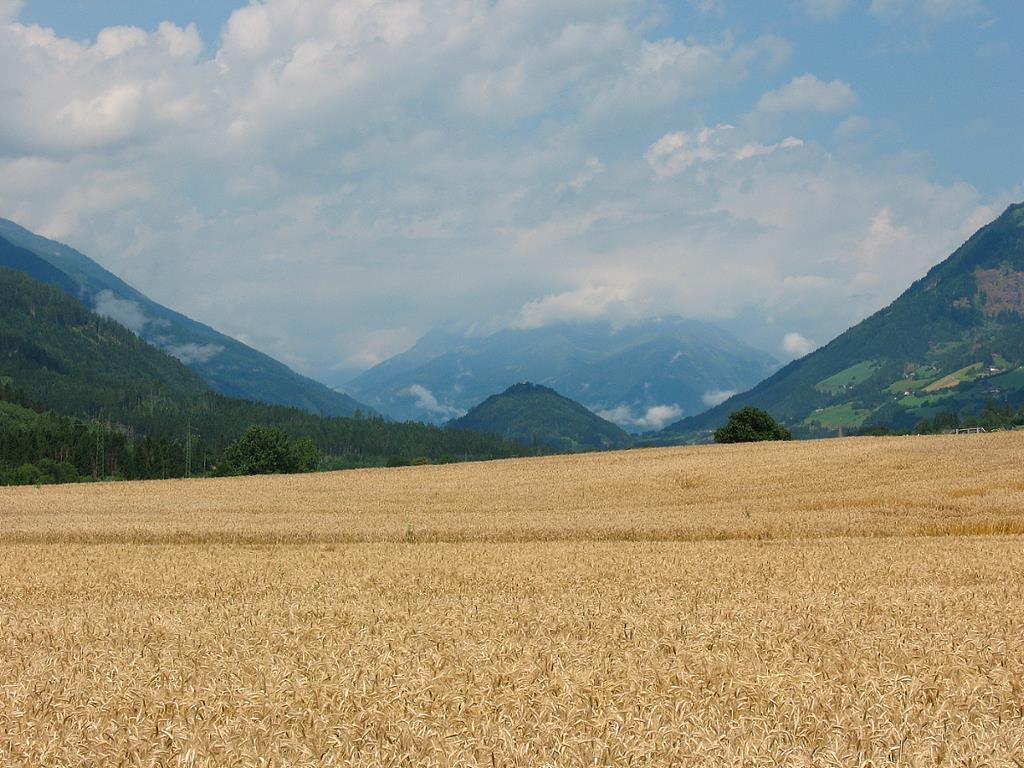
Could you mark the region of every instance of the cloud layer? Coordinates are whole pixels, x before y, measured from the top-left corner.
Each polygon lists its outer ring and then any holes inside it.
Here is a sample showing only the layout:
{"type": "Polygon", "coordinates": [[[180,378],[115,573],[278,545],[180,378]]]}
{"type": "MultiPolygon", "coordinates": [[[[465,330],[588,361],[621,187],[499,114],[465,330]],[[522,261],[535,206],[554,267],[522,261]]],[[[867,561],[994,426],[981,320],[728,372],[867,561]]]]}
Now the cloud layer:
{"type": "MultiPolygon", "coordinates": [[[[964,223],[1005,202],[962,182],[935,182],[911,154],[902,159],[842,152],[839,125],[873,125],[852,112],[868,107],[852,79],[821,76],[793,63],[795,44],[775,33],[733,33],[726,20],[729,3],[699,1],[688,8],[720,30],[700,33],[667,24],[664,5],[646,0],[565,0],[515,3],[468,0],[263,0],[235,10],[218,40],[202,40],[194,26],[114,27],[83,43],[18,21],[18,4],[0,2],[0,214],[77,246],[147,293],[334,385],[355,369],[402,349],[427,328],[448,321],[529,327],[577,318],[678,314],[718,319],[773,352],[802,353],[787,333],[826,338],[883,304],[959,241],[964,223]]],[[[977,3],[875,0],[875,16],[963,17],[977,3]]],[[[805,1],[806,12],[822,20],[853,11],[844,2],[805,1]]],[[[104,309],[139,324],[122,306],[104,309]]],[[[186,358],[216,351],[181,349],[186,358]]]]}

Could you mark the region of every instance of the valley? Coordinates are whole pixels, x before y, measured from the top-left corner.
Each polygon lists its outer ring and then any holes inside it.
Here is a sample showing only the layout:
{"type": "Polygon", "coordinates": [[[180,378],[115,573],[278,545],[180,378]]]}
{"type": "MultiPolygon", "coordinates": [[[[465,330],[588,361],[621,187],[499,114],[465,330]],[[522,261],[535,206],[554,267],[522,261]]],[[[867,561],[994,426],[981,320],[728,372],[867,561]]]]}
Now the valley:
{"type": "Polygon", "coordinates": [[[0,289],[9,295],[7,329],[0,328],[0,384],[14,392],[36,391],[36,401],[63,416],[111,423],[163,439],[179,440],[195,418],[198,432],[215,438],[206,465],[246,428],[236,417],[229,428],[211,411],[224,410],[194,403],[214,391],[254,423],[269,422],[317,441],[320,452],[342,459],[332,467],[612,449],[633,445],[673,445],[708,441],[732,412],[749,405],[766,411],[802,439],[857,433],[939,432],[963,424],[994,429],[1024,424],[1024,332],[1018,299],[1024,279],[1024,204],[1016,204],[987,225],[890,304],[820,348],[777,370],[775,360],[708,323],[673,316],[619,325],[598,321],[508,328],[486,335],[448,329],[430,331],[408,350],[370,368],[346,386],[359,400],[302,378],[284,366],[152,302],[78,252],[0,220],[0,268],[23,276],[20,284],[0,274],[0,289]],[[406,436],[373,448],[374,457],[340,440],[337,417],[381,417],[410,424],[390,429],[429,433],[431,448],[415,449],[406,436]],[[73,340],[96,314],[133,336],[146,343],[128,363],[122,350],[102,349],[92,340],[88,355],[73,340]],[[100,384],[103,397],[82,393],[82,371],[101,379],[114,358],[149,371],[125,391],[113,389],[108,375],[100,384]],[[75,328],[37,328],[14,317],[28,294],[37,305],[61,306],[60,323],[75,315],[75,328]],[[446,450],[441,444],[454,441],[429,428],[477,432],[475,447],[446,450]],[[547,397],[509,396],[526,383],[547,397]],[[298,417],[266,406],[297,408],[310,416],[298,417]],[[198,348],[219,350],[210,356],[192,354],[198,348]],[[64,293],[61,302],[46,290],[64,293]]]}
{"type": "Polygon", "coordinates": [[[215,0],[0,0],[0,768],[1024,768],[1024,104],[1021,0],[864,0],[549,2],[514,0],[215,0]]]}

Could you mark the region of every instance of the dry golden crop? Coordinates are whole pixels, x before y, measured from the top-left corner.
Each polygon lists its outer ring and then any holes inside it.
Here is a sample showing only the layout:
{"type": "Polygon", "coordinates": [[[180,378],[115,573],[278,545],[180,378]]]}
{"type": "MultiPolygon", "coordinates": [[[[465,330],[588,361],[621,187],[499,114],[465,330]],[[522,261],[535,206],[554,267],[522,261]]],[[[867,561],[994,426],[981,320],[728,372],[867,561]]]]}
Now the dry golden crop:
{"type": "Polygon", "coordinates": [[[673,449],[464,465],[290,477],[0,489],[0,766],[771,766],[1024,766],[1024,435],[1002,434],[673,449]]]}

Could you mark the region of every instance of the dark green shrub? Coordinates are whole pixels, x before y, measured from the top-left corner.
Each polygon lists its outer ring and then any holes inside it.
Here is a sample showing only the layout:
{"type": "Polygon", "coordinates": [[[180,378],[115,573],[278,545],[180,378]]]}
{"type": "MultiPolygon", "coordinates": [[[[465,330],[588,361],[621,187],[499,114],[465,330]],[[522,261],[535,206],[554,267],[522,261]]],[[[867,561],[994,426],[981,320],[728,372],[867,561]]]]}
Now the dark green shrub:
{"type": "Polygon", "coordinates": [[[14,474],[14,484],[27,485],[36,484],[42,482],[43,476],[39,469],[35,464],[27,463],[18,467],[14,474]]]}
{"type": "Polygon", "coordinates": [[[767,412],[757,408],[748,406],[731,414],[727,424],[715,432],[714,436],[717,443],[736,443],[783,440],[792,440],[792,433],[780,424],[767,412]]]}

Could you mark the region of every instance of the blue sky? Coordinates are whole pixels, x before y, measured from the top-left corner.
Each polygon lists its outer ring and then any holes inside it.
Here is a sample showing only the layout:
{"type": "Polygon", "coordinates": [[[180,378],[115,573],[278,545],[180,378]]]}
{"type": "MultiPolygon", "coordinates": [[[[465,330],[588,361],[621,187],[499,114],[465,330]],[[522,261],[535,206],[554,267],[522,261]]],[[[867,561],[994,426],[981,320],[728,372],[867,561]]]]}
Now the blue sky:
{"type": "Polygon", "coordinates": [[[406,346],[431,327],[445,322],[483,329],[601,317],[617,321],[672,313],[711,319],[784,359],[804,353],[883,305],[1010,202],[1024,198],[1023,3],[1007,0],[676,0],[522,0],[516,3],[475,0],[267,0],[263,3],[0,0],[0,161],[0,214],[80,248],[154,298],[224,330],[333,385],[406,346]]]}

